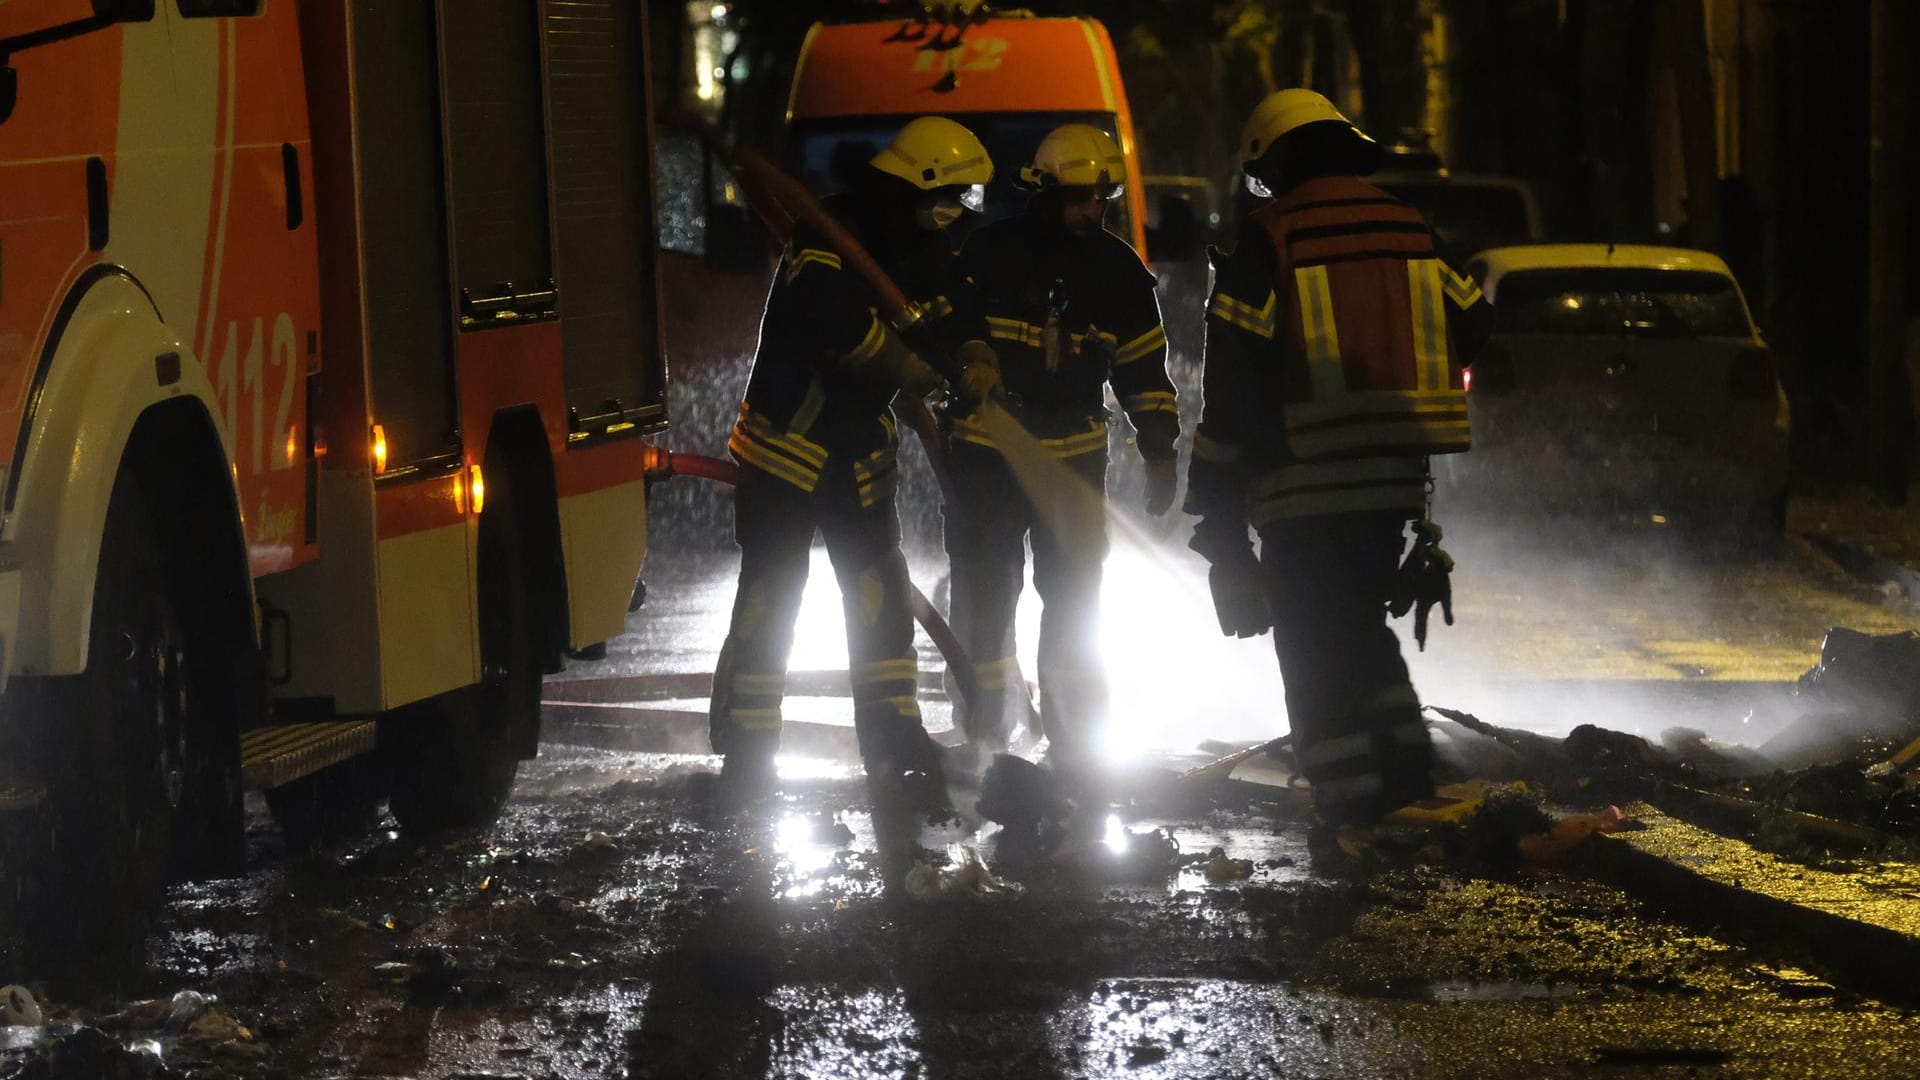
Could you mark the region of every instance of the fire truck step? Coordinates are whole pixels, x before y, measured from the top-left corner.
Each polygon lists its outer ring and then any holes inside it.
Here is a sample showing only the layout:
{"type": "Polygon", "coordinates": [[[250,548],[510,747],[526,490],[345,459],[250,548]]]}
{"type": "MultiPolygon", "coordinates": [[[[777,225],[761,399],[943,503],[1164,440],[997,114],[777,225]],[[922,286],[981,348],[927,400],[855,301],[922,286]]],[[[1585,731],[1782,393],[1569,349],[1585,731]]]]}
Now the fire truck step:
{"type": "Polygon", "coordinates": [[[377,742],[377,724],[371,719],[365,720],[274,725],[246,733],[242,739],[242,774],[244,785],[251,790],[277,787],[375,749],[377,742]]]}

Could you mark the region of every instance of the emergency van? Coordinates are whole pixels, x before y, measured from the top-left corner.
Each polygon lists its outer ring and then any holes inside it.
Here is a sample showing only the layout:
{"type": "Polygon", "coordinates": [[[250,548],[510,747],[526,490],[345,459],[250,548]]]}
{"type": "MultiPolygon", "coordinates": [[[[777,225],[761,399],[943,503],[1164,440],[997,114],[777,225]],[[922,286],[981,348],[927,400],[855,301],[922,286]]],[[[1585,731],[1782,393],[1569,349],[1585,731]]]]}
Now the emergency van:
{"type": "Polygon", "coordinates": [[[645,550],[647,435],[666,426],[656,281],[645,6],[632,0],[17,0],[0,5],[0,760],[1,893],[33,940],[134,943],[165,878],[230,869],[242,849],[241,792],[260,788],[295,841],[365,824],[383,796],[408,828],[488,821],[539,741],[539,678],[623,631],[645,550]]]}
{"type": "Polygon", "coordinates": [[[1089,17],[1043,18],[1008,12],[967,18],[963,26],[916,19],[814,24],[803,41],[788,101],[785,158],[801,179],[820,192],[841,188],[846,168],[866,163],[909,118],[932,113],[950,117],[969,127],[986,147],[997,168],[988,188],[982,222],[1018,212],[1025,200],[1014,181],[1047,133],[1066,123],[1091,123],[1117,138],[1127,158],[1126,189],[1107,225],[1146,251],[1144,192],[1131,115],[1113,44],[1103,24],[1089,17]]]}

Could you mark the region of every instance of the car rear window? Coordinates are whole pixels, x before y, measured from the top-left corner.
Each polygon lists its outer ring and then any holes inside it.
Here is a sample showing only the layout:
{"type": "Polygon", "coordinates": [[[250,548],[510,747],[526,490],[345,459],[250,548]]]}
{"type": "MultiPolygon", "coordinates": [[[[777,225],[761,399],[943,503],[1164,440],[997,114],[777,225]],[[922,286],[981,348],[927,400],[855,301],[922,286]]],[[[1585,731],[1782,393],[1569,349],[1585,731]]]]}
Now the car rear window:
{"type": "Polygon", "coordinates": [[[1572,269],[1514,272],[1499,279],[1495,309],[1498,329],[1508,333],[1581,335],[1700,336],[1748,337],[1752,331],[1740,294],[1731,278],[1712,272],[1646,269],[1572,269]]]}

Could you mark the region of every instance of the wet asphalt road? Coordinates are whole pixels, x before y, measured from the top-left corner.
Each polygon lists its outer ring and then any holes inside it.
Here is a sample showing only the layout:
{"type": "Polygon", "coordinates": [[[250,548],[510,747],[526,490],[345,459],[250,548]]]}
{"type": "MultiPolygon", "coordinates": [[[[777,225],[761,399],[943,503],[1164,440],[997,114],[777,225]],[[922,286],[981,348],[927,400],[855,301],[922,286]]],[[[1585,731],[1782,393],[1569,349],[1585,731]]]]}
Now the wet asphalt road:
{"type": "MultiPolygon", "coordinates": [[[[254,869],[247,877],[177,889],[152,937],[148,967],[111,985],[0,966],[0,981],[34,981],[55,1021],[89,1021],[185,989],[218,995],[217,1022],[170,1034],[135,1018],[114,1030],[115,1042],[156,1048],[177,1074],[210,1077],[1391,1077],[1904,1076],[1920,1052],[1920,1022],[1769,957],[1665,920],[1576,867],[1526,868],[1456,852],[1420,852],[1394,869],[1356,880],[1315,862],[1292,804],[1217,803],[1141,786],[1121,825],[1136,836],[1064,861],[1041,861],[978,836],[992,866],[1028,892],[1014,902],[916,901],[889,887],[911,850],[937,866],[965,823],[901,834],[834,750],[848,708],[832,673],[845,660],[832,581],[823,563],[809,594],[794,669],[821,672],[789,717],[829,733],[797,741],[777,796],[739,800],[715,782],[712,758],[656,751],[698,734],[700,677],[710,671],[731,594],[731,560],[655,557],[649,602],[604,662],[574,667],[546,696],[571,701],[596,684],[635,711],[590,724],[561,709],[501,821],[491,829],[424,839],[383,833],[342,849],[291,858],[263,811],[250,818],[254,869]],[[1252,861],[1252,878],[1210,883],[1199,860],[1212,847],[1252,861]],[[1145,831],[1168,828],[1181,855],[1169,861],[1145,831]]],[[[1920,621],[1795,551],[1727,562],[1656,534],[1580,559],[1552,549],[1521,552],[1461,530],[1460,626],[1441,629],[1414,671],[1429,700],[1476,709],[1494,721],[1553,731],[1604,705],[1656,732],[1679,714],[1757,733],[1789,712],[1779,685],[1812,663],[1827,624],[1886,631],[1920,621]]],[[[1266,643],[1224,643],[1212,632],[1193,563],[1120,540],[1106,602],[1118,704],[1114,753],[1146,768],[1183,765],[1200,738],[1249,739],[1285,728],[1266,643]]],[[[48,1065],[27,1050],[0,1050],[0,1078],[48,1065]]],[[[930,724],[948,723],[926,649],[930,724]]],[[[937,595],[937,560],[918,559],[915,576],[937,595]]]]}

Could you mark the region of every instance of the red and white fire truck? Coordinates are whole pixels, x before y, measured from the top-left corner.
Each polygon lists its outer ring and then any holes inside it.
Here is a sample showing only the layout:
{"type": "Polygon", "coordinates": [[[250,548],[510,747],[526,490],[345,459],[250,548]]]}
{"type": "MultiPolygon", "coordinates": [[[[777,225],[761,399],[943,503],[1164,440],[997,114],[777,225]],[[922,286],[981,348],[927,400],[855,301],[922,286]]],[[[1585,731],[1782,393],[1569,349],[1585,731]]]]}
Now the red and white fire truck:
{"type": "Polygon", "coordinates": [[[622,632],[645,551],[647,435],[664,427],[644,6],[638,0],[12,0],[0,4],[0,811],[14,844],[0,875],[28,933],[109,942],[136,934],[166,878],[230,868],[241,850],[241,792],[262,788],[294,840],[364,823],[384,796],[405,826],[436,827],[491,819],[538,740],[540,676],[622,632]]]}

